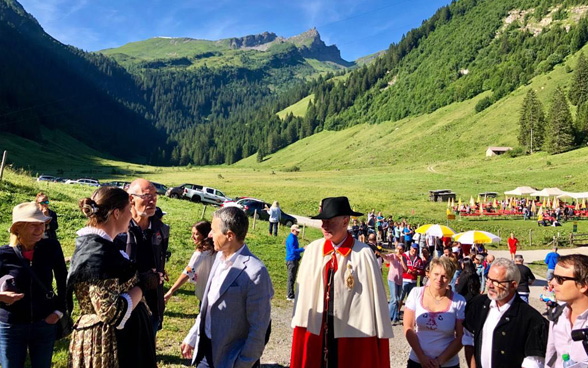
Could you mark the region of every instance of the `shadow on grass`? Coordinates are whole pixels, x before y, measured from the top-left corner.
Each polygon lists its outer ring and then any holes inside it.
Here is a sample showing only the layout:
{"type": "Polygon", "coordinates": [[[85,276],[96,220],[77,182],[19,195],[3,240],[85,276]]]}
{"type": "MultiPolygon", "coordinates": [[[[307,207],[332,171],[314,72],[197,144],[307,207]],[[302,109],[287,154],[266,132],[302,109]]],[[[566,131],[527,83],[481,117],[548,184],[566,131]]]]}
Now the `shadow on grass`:
{"type": "Polygon", "coordinates": [[[163,365],[164,364],[171,364],[189,366],[190,366],[191,359],[185,359],[180,356],[178,351],[178,355],[160,354],[157,355],[157,362],[159,366],[163,365]]]}
{"type": "Polygon", "coordinates": [[[169,311],[165,311],[165,316],[168,317],[174,318],[189,319],[193,320],[197,318],[198,314],[199,313],[191,313],[179,312],[169,311]]]}

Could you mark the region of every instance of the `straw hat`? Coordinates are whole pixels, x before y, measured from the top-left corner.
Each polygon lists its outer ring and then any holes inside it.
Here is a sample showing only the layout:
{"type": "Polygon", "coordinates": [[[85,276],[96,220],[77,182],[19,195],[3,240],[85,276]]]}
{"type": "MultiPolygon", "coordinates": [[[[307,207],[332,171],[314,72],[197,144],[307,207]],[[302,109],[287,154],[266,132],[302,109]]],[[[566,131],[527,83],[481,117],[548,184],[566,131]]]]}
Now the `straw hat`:
{"type": "Polygon", "coordinates": [[[34,202],[27,202],[16,205],[13,209],[12,214],[12,224],[9,229],[12,234],[13,228],[16,223],[24,222],[35,223],[45,223],[49,222],[52,218],[43,214],[34,202]]]}

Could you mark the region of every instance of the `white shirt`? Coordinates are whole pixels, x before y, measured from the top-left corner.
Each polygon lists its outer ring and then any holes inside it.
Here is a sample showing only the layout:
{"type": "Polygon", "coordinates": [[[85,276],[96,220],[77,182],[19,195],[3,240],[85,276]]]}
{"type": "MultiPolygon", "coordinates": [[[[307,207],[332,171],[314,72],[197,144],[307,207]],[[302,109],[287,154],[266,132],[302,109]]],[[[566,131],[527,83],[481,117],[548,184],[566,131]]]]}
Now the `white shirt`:
{"type": "Polygon", "coordinates": [[[559,318],[557,323],[551,322],[549,332],[546,355],[546,361],[549,362],[555,353],[556,360],[551,367],[561,368],[563,365],[562,355],[566,353],[570,354],[570,359],[579,363],[578,367],[584,367],[588,366],[588,357],[581,341],[573,341],[571,337],[572,330],[588,328],[588,309],[576,317],[573,327],[569,318],[571,309],[566,305],[562,313],[559,318]]]}
{"type": "Polygon", "coordinates": [[[211,283],[207,294],[208,302],[205,320],[205,333],[208,338],[211,339],[211,311],[212,305],[220,298],[220,289],[235,259],[241,252],[245,245],[245,244],[229,257],[229,259],[225,259],[224,254],[219,251],[215,261],[216,267],[214,274],[211,275],[211,283]]]}
{"type": "MultiPolygon", "coordinates": [[[[492,368],[492,356],[493,336],[495,328],[506,311],[511,307],[512,303],[516,296],[516,293],[506,304],[501,307],[498,306],[495,300],[492,300],[489,306],[489,312],[488,314],[482,330],[482,338],[481,355],[480,359],[482,368],[492,368]]],[[[543,368],[543,357],[525,357],[522,363],[522,367],[527,368],[543,368]]]]}

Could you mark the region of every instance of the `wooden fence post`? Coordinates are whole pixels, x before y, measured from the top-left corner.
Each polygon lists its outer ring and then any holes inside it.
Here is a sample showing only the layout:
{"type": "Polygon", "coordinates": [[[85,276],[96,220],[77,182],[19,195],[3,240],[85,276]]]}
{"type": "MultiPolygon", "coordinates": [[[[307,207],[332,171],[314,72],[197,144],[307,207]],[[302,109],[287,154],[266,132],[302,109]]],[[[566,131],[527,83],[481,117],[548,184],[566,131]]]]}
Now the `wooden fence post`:
{"type": "Polygon", "coordinates": [[[207,209],[207,205],[205,204],[203,208],[202,215],[201,214],[201,219],[204,219],[205,214],[207,209]]]}
{"type": "Polygon", "coordinates": [[[532,229],[530,229],[529,232],[529,245],[531,248],[532,244],[532,229]]]}
{"type": "Polygon", "coordinates": [[[2,180],[3,176],[3,174],[5,166],[7,152],[6,149],[3,153],[2,161],[0,165],[0,181],[2,180]]]}
{"type": "Polygon", "coordinates": [[[255,230],[256,225],[257,213],[257,209],[254,210],[253,222],[252,229],[255,230]]]}
{"type": "Polygon", "coordinates": [[[305,226],[306,228],[305,224],[303,224],[302,235],[302,239],[305,239],[305,226]]]}

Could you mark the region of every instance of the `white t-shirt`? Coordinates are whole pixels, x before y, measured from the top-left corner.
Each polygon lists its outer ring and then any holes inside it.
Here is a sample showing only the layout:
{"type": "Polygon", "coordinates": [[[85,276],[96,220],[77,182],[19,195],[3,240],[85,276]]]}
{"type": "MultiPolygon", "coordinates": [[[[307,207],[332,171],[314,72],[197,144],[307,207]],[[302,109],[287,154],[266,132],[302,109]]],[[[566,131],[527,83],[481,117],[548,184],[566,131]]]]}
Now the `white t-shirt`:
{"type": "MultiPolygon", "coordinates": [[[[464,297],[456,293],[450,293],[451,303],[449,307],[446,311],[438,312],[431,312],[423,307],[422,303],[425,287],[413,288],[406,300],[406,308],[415,312],[416,330],[418,339],[421,347],[426,355],[434,358],[442,354],[443,352],[455,338],[455,330],[456,320],[465,320],[465,310],[466,302],[464,297]]],[[[454,366],[459,364],[459,357],[456,355],[442,365],[442,367],[454,366]]],[[[420,363],[415,352],[411,350],[409,358],[415,362],[420,363]]]]}
{"type": "Polygon", "coordinates": [[[184,270],[183,273],[189,277],[189,281],[195,284],[195,293],[198,299],[202,301],[203,295],[212,266],[214,263],[216,254],[214,254],[211,250],[202,252],[197,249],[193,254],[188,264],[184,270]]]}

